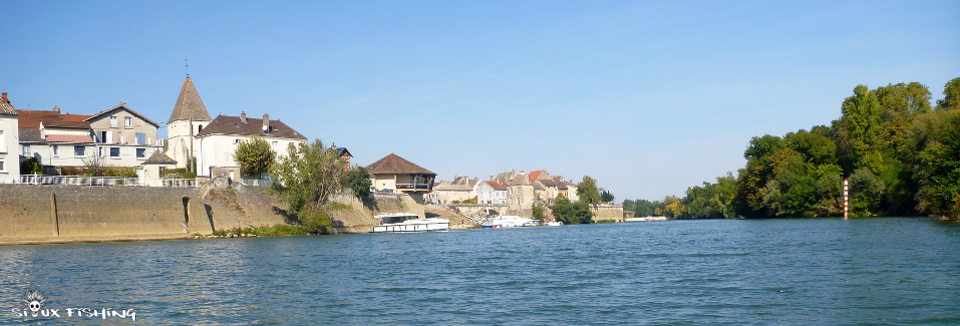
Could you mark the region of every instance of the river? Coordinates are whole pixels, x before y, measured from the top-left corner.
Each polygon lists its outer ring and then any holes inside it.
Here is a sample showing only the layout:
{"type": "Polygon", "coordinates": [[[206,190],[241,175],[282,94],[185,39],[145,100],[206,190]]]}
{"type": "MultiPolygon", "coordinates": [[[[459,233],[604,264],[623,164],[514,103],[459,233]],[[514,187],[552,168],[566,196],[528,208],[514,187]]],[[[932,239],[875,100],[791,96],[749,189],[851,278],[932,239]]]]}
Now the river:
{"type": "Polygon", "coordinates": [[[887,324],[960,325],[960,225],[912,218],[859,219],[670,221],[408,234],[380,234],[0,247],[0,324],[39,324],[262,325],[404,325],[590,325],[790,324],[799,325],[887,324]],[[38,317],[19,312],[26,308],[20,299],[30,288],[44,292],[46,299],[38,317]],[[108,316],[67,315],[68,308],[106,309],[108,316]],[[43,317],[44,309],[59,312],[43,317]],[[124,318],[118,312],[135,314],[124,318]]]}

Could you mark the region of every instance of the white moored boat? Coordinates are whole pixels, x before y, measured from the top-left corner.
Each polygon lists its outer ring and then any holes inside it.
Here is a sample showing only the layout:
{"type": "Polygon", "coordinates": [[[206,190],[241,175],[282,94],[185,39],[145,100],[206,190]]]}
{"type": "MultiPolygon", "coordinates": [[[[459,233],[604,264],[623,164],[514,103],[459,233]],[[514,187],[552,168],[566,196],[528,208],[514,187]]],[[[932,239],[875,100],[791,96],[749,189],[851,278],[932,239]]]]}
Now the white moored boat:
{"type": "Polygon", "coordinates": [[[559,221],[550,221],[552,222],[548,222],[544,225],[549,226],[562,226],[563,224],[563,222],[559,221]]]}
{"type": "Polygon", "coordinates": [[[449,219],[433,218],[419,219],[419,215],[408,213],[395,213],[393,214],[379,214],[374,217],[380,219],[381,223],[373,227],[373,233],[413,232],[441,231],[445,231],[449,230],[449,219]]]}
{"type": "Polygon", "coordinates": [[[530,226],[535,226],[539,223],[537,221],[530,218],[525,218],[518,216],[499,216],[490,220],[489,221],[492,228],[508,228],[530,226]]]}

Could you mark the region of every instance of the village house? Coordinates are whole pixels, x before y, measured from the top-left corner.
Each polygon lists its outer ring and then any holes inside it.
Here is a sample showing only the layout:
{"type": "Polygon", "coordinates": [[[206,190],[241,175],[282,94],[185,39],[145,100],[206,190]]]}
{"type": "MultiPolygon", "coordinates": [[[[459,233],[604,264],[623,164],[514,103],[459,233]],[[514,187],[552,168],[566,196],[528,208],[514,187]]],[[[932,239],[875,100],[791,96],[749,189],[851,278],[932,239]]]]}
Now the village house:
{"type": "Polygon", "coordinates": [[[19,182],[20,176],[20,167],[19,160],[20,156],[19,135],[19,124],[18,113],[8,98],[8,92],[3,92],[0,98],[0,183],[15,183],[19,182]]]}
{"type": "Polygon", "coordinates": [[[127,107],[122,101],[119,105],[92,115],[64,114],[58,106],[51,110],[17,110],[19,118],[19,142],[23,159],[35,158],[43,166],[45,174],[64,174],[68,172],[78,172],[94,160],[104,167],[113,166],[135,168],[161,147],[157,138],[158,124],[127,107]]]}
{"type": "Polygon", "coordinates": [[[373,177],[373,187],[376,191],[399,192],[423,195],[432,191],[436,174],[395,154],[392,153],[365,167],[373,177]]]}
{"type": "Polygon", "coordinates": [[[214,177],[229,177],[234,180],[240,180],[240,168],[238,163],[234,160],[233,155],[240,142],[250,141],[255,137],[259,137],[265,140],[277,155],[286,155],[289,144],[305,143],[308,139],[295,130],[279,120],[271,120],[268,114],[264,114],[262,119],[247,117],[245,112],[241,111],[240,116],[219,115],[204,128],[196,134],[200,154],[197,158],[197,176],[214,177]]]}
{"type": "Polygon", "coordinates": [[[478,199],[478,203],[496,205],[507,205],[507,194],[508,184],[498,181],[490,180],[488,181],[478,182],[475,187],[474,190],[478,199]]]}
{"type": "Polygon", "coordinates": [[[442,180],[434,185],[432,192],[426,196],[427,200],[434,203],[450,203],[467,201],[476,197],[475,189],[476,185],[481,182],[479,178],[471,178],[467,176],[455,176],[453,181],[442,180]]]}
{"type": "Polygon", "coordinates": [[[119,105],[88,117],[83,121],[88,122],[95,136],[95,140],[98,145],[98,155],[107,158],[106,165],[110,165],[126,167],[137,167],[155,152],[162,149],[157,136],[159,124],[129,108],[121,101],[119,105]]]}

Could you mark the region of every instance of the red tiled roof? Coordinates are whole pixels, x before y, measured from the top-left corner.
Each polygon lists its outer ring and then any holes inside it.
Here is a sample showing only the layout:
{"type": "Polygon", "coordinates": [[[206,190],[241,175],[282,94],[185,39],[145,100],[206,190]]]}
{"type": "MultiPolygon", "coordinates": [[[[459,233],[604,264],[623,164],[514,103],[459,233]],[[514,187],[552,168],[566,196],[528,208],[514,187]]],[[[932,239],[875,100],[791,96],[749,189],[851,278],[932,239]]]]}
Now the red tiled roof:
{"type": "Polygon", "coordinates": [[[74,135],[46,135],[45,140],[48,142],[58,142],[79,143],[92,143],[93,141],[90,136],[74,135]]]}
{"type": "Polygon", "coordinates": [[[90,128],[89,123],[82,120],[91,117],[88,115],[62,114],[55,111],[33,110],[17,110],[19,118],[19,129],[29,129],[38,130],[42,121],[45,126],[51,126],[79,128],[90,128]]]}
{"type": "Polygon", "coordinates": [[[540,174],[544,172],[544,170],[539,170],[537,171],[532,171],[529,175],[529,180],[532,182],[538,180],[540,174]]]}

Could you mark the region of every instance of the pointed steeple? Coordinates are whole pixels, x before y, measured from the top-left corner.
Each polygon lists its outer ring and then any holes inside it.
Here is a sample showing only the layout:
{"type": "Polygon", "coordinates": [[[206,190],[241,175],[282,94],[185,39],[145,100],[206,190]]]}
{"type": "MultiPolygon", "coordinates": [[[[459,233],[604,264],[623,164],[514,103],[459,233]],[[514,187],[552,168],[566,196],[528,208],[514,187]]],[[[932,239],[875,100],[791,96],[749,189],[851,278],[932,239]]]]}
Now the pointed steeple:
{"type": "Polygon", "coordinates": [[[184,120],[188,119],[197,120],[210,121],[212,120],[201,99],[191,79],[187,77],[183,85],[173,111],[168,123],[178,120],[184,120]]]}

